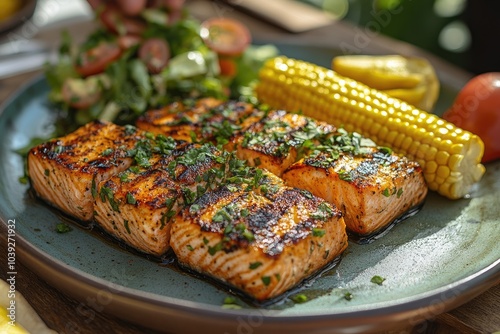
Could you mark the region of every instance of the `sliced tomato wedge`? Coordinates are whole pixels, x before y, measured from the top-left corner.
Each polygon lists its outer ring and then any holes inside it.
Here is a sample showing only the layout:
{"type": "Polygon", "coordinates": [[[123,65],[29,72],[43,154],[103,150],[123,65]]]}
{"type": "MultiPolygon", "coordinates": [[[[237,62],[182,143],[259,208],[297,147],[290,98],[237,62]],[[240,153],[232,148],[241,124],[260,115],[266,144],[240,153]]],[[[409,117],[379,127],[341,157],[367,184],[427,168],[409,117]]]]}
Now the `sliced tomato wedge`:
{"type": "Polygon", "coordinates": [[[82,53],[78,58],[75,68],[78,73],[84,77],[92,75],[101,73],[105,70],[108,65],[120,57],[122,50],[118,44],[114,42],[107,42],[103,41],[96,46],[82,53]]]}
{"type": "Polygon", "coordinates": [[[156,74],[162,71],[167,65],[170,58],[170,49],[168,44],[166,40],[158,38],[150,38],[143,42],[139,49],[139,57],[145,64],[147,68],[150,73],[156,74]]]}
{"type": "Polygon", "coordinates": [[[141,35],[146,28],[146,23],[139,18],[133,17],[127,17],[116,7],[108,5],[104,8],[99,16],[100,20],[107,29],[113,33],[120,35],[141,35]]]}
{"type": "Polygon", "coordinates": [[[215,52],[220,55],[227,56],[236,56],[241,54],[251,42],[251,35],[247,27],[238,21],[227,18],[213,18],[203,22],[201,25],[200,34],[206,45],[215,52]]]}

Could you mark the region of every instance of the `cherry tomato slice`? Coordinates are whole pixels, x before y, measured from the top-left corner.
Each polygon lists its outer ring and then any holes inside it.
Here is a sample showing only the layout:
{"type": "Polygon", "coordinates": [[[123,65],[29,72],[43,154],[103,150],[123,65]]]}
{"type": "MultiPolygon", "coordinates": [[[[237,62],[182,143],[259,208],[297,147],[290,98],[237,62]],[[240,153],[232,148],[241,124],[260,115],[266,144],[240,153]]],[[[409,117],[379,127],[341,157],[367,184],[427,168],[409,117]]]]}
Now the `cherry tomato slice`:
{"type": "Polygon", "coordinates": [[[443,118],[458,126],[479,136],[484,141],[485,149],[482,162],[488,162],[500,158],[500,72],[492,72],[479,75],[470,80],[462,89],[457,96],[451,108],[444,113],[443,118]]]}
{"type": "Polygon", "coordinates": [[[205,21],[201,24],[200,35],[207,46],[219,55],[230,56],[236,56],[241,54],[251,42],[251,36],[248,28],[238,21],[227,18],[214,18],[205,21]]]}
{"type": "Polygon", "coordinates": [[[134,18],[125,16],[119,9],[113,6],[108,5],[104,9],[99,16],[101,21],[107,29],[113,33],[120,35],[141,35],[146,28],[146,24],[142,20],[138,18],[134,18]]]}
{"type": "Polygon", "coordinates": [[[167,66],[170,56],[170,49],[167,41],[159,38],[150,38],[143,42],[139,49],[139,58],[144,62],[150,73],[156,74],[160,72],[167,66]]]}
{"type": "Polygon", "coordinates": [[[101,42],[97,46],[82,53],[79,57],[78,62],[75,67],[76,71],[81,75],[85,77],[96,74],[101,73],[105,70],[108,65],[120,57],[122,53],[122,49],[114,42],[101,42]]]}

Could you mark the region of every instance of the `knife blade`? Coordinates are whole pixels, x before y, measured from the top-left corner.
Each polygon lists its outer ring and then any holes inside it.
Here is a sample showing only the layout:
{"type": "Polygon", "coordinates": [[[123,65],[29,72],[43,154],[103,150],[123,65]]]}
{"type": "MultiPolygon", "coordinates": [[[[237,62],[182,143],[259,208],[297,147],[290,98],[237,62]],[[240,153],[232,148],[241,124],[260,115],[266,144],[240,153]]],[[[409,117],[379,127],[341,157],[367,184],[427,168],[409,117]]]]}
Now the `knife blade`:
{"type": "Polygon", "coordinates": [[[317,8],[307,4],[293,0],[223,0],[229,5],[235,7],[254,15],[257,17],[293,33],[298,33],[326,26],[333,23],[336,19],[332,14],[323,11],[317,8]]]}

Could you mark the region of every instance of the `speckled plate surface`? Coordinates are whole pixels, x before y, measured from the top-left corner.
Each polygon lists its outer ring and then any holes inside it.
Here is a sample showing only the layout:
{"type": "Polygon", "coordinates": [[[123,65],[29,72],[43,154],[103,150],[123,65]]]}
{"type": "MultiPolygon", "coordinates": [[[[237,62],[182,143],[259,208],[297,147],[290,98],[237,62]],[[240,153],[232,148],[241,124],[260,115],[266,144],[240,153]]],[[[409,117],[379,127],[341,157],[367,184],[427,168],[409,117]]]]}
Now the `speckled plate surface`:
{"type": "MultiPolygon", "coordinates": [[[[240,310],[221,309],[224,298],[230,293],[208,282],[126,251],[75,225],[70,233],[57,234],[55,228],[62,218],[60,214],[30,196],[29,187],[17,181],[23,174],[23,160],[12,150],[25,146],[31,138],[50,131],[52,116],[46,98],[48,90],[44,77],[40,77],[23,88],[0,109],[0,217],[4,223],[15,220],[19,257],[27,265],[54,286],[84,302],[90,297],[96,300],[102,310],[147,327],[172,332],[237,333],[343,333],[351,333],[390,329],[399,326],[407,326],[446,311],[469,300],[500,281],[500,208],[498,199],[500,195],[500,163],[487,164],[487,174],[466,199],[451,201],[430,192],[421,212],[393,228],[386,236],[367,245],[350,244],[339,265],[303,288],[301,292],[309,296],[309,301],[301,304],[286,302],[263,308],[252,308],[239,299],[240,310]],[[371,283],[370,279],[376,275],[386,278],[382,285],[371,283]],[[343,297],[348,291],[353,298],[348,301],[343,297]]],[[[445,86],[437,109],[450,104],[457,88],[445,86]]],[[[323,50],[311,50],[300,58],[307,59],[323,50]]],[[[283,53],[298,57],[285,46],[283,53]]]]}

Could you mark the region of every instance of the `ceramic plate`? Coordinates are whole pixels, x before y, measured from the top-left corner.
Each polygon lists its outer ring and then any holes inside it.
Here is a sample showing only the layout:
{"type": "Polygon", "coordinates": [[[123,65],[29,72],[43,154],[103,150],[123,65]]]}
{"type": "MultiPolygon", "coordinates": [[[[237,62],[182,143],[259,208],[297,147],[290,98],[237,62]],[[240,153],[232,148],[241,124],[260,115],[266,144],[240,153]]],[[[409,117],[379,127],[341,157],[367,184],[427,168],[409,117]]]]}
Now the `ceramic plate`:
{"type": "MultiPolygon", "coordinates": [[[[31,268],[51,284],[85,303],[93,297],[101,310],[153,329],[186,333],[202,331],[208,333],[270,333],[274,332],[301,333],[359,332],[390,329],[396,326],[408,326],[462,304],[498,282],[500,271],[500,207],[497,202],[500,195],[500,163],[488,164],[486,175],[468,198],[454,201],[448,200],[434,193],[430,193],[421,212],[393,228],[387,235],[367,245],[350,244],[339,265],[304,287],[301,292],[308,296],[308,301],[300,304],[285,302],[263,308],[254,308],[237,299],[243,309],[229,310],[220,307],[229,292],[204,280],[129,252],[91,232],[74,225],[71,232],[63,234],[56,233],[56,225],[64,219],[60,214],[32,197],[27,186],[17,181],[23,174],[23,161],[13,150],[25,146],[33,136],[42,136],[52,129],[52,113],[47,101],[48,86],[42,76],[23,88],[0,109],[0,215],[3,222],[15,222],[19,256],[31,268]],[[375,274],[386,279],[380,286],[369,281],[375,274]],[[351,301],[344,298],[346,293],[353,295],[351,301]]],[[[327,65],[333,54],[321,49],[296,50],[291,46],[283,46],[282,53],[327,65]]],[[[444,85],[437,111],[450,104],[458,88],[444,85]]]]}

